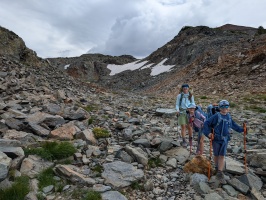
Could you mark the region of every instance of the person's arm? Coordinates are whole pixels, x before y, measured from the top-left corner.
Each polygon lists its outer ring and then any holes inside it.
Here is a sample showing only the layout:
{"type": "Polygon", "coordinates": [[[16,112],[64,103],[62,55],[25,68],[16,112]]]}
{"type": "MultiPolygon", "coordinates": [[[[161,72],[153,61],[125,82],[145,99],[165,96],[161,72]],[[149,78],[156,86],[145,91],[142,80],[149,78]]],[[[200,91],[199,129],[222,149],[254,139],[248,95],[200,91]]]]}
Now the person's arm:
{"type": "Polygon", "coordinates": [[[181,95],[180,94],[177,96],[176,103],[176,110],[179,114],[179,107],[181,95]]]}
{"type": "Polygon", "coordinates": [[[218,120],[218,116],[216,115],[214,115],[208,119],[204,122],[203,130],[203,134],[207,137],[209,138],[209,136],[211,132],[212,127],[216,124],[217,124],[218,120]]]}
{"type": "Polygon", "coordinates": [[[232,120],[232,129],[240,133],[243,132],[244,132],[244,131],[243,127],[240,126],[232,120]]]}

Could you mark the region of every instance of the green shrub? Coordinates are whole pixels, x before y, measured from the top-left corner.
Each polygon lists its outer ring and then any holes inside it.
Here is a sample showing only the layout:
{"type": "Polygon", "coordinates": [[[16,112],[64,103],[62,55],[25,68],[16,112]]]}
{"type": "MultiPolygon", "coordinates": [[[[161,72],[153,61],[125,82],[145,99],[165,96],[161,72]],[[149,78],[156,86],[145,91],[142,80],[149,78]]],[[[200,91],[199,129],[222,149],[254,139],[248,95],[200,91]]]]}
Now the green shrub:
{"type": "Polygon", "coordinates": [[[58,181],[54,179],[55,174],[52,168],[50,167],[51,168],[44,169],[37,177],[38,182],[38,186],[39,190],[41,190],[45,187],[49,186],[50,185],[54,185],[56,193],[57,192],[62,192],[64,185],[65,185],[63,181],[62,180],[58,181]]]}
{"type": "Polygon", "coordinates": [[[93,123],[94,117],[90,117],[88,120],[88,125],[91,125],[93,123]]]}
{"type": "Polygon", "coordinates": [[[38,186],[41,191],[44,187],[51,185],[56,185],[56,180],[54,178],[55,175],[52,168],[48,168],[44,170],[37,176],[38,182],[39,180],[38,186]]]}
{"type": "Polygon", "coordinates": [[[101,194],[99,192],[91,190],[89,190],[86,195],[84,200],[102,200],[101,194]]]}
{"type": "Polygon", "coordinates": [[[76,190],[75,188],[71,194],[71,198],[69,199],[81,199],[81,197],[85,194],[84,190],[80,189],[81,188],[76,188],[76,190]]]}
{"type": "Polygon", "coordinates": [[[162,166],[161,160],[157,157],[155,158],[151,158],[148,160],[148,164],[149,168],[153,168],[157,167],[162,166]]]}
{"type": "Polygon", "coordinates": [[[138,181],[133,181],[130,186],[131,186],[131,188],[135,190],[139,190],[144,191],[144,187],[143,184],[138,181]]]}
{"type": "Polygon", "coordinates": [[[25,176],[21,176],[21,177],[16,178],[14,182],[10,188],[4,189],[0,189],[0,200],[24,200],[25,196],[29,193],[30,190],[29,185],[29,178],[25,176]]]}
{"type": "Polygon", "coordinates": [[[108,131],[104,129],[99,127],[95,127],[93,130],[93,132],[96,138],[105,138],[110,136],[109,132],[108,131]]]}
{"type": "Polygon", "coordinates": [[[100,173],[102,173],[103,169],[104,168],[100,165],[99,164],[95,165],[92,169],[92,171],[100,173]]]}
{"type": "Polygon", "coordinates": [[[71,143],[67,142],[59,142],[61,143],[55,142],[45,142],[41,147],[33,149],[28,148],[24,149],[25,155],[34,154],[38,155],[43,158],[48,160],[61,159],[66,158],[73,155],[77,150],[76,149],[71,143]]]}
{"type": "Polygon", "coordinates": [[[90,111],[98,110],[98,107],[94,105],[87,105],[86,107],[82,107],[88,112],[92,112],[90,111]]]}

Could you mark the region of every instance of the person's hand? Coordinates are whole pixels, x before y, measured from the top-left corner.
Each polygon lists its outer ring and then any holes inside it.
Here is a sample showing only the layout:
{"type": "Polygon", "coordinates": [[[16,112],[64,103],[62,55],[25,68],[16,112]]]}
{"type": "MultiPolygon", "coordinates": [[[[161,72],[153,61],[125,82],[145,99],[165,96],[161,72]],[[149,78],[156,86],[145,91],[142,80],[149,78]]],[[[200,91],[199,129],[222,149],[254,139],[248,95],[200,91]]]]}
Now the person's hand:
{"type": "Polygon", "coordinates": [[[208,139],[213,139],[213,134],[211,133],[209,133],[208,137],[210,138],[208,139]]]}
{"type": "Polygon", "coordinates": [[[178,110],[176,113],[176,114],[178,117],[180,113],[179,112],[178,110]]]}
{"type": "MultiPolygon", "coordinates": [[[[248,123],[246,119],[244,122],[245,127],[244,125],[245,129],[246,127],[246,134],[248,134],[248,130],[247,125],[248,123]]],[[[244,131],[245,131],[245,130],[244,129],[244,131]]]]}

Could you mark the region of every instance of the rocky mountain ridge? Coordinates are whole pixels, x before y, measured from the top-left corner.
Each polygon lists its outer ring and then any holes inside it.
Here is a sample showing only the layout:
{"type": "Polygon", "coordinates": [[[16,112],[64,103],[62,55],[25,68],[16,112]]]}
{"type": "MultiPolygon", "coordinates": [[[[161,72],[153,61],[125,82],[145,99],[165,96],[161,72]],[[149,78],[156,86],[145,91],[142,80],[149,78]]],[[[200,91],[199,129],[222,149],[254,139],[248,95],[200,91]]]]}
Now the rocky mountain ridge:
{"type": "MultiPolygon", "coordinates": [[[[63,199],[84,199],[90,190],[97,191],[103,200],[125,199],[134,200],[138,199],[151,200],[203,199],[207,200],[218,199],[263,199],[266,195],[265,180],[266,162],[265,154],[259,150],[266,148],[265,127],[265,113],[256,112],[232,106],[231,113],[234,119],[240,124],[245,120],[249,121],[248,127],[249,131],[247,142],[247,149],[256,151],[249,151],[247,159],[249,173],[245,174],[243,162],[244,152],[242,134],[233,133],[228,150],[226,172],[227,185],[221,186],[214,176],[208,182],[206,171],[209,142],[205,141],[205,149],[203,157],[195,156],[197,138],[195,134],[191,154],[188,147],[183,149],[180,144],[180,130],[176,122],[175,110],[173,108],[175,99],[162,98],[155,95],[146,95],[129,92],[123,92],[119,90],[109,91],[93,84],[80,81],[72,77],[48,61],[34,56],[22,58],[20,53],[28,50],[22,45],[21,50],[14,49],[6,54],[5,48],[9,49],[11,45],[24,44],[17,37],[15,41],[11,36],[11,40],[3,44],[0,56],[0,200],[6,193],[6,189],[14,186],[16,178],[23,176],[29,177],[30,187],[25,195],[27,200],[46,199],[56,200],[63,199]],[[50,160],[28,151],[44,148],[43,144],[54,142],[65,145],[66,141],[78,150],[70,155],[66,161],[63,155],[50,160]],[[47,168],[51,173],[52,183],[42,185],[40,176],[47,168]],[[99,136],[95,130],[105,130],[99,136]],[[109,133],[107,137],[103,133],[109,133]]],[[[8,36],[8,32],[0,35],[8,36]]],[[[60,147],[55,153],[61,152],[60,147]]],[[[68,151],[63,148],[63,153],[68,151]]]]}
{"type": "MultiPolygon", "coordinates": [[[[205,26],[191,27],[184,27],[179,34],[166,44],[145,58],[138,61],[146,63],[142,67],[131,71],[127,70],[117,74],[110,76],[110,71],[106,66],[115,62],[110,62],[102,63],[101,73],[94,73],[94,81],[98,81],[99,84],[110,89],[123,89],[129,91],[134,91],[172,97],[175,96],[181,84],[189,81],[195,92],[203,96],[205,95],[218,94],[225,97],[234,94],[234,96],[248,95],[251,93],[266,93],[266,87],[265,79],[266,69],[266,55],[265,51],[266,47],[266,34],[258,35],[256,28],[246,27],[227,24],[223,26],[215,28],[210,28],[205,26]],[[166,58],[166,60],[163,65],[173,66],[170,71],[154,76],[151,75],[153,68],[166,58]]],[[[83,75],[83,68],[75,68],[75,73],[82,72],[83,75]]],[[[130,60],[125,60],[124,64],[130,61],[130,60]]],[[[122,69],[126,65],[121,65],[122,69]]],[[[92,55],[82,55],[85,56],[94,56],[92,55]]],[[[131,59],[131,63],[135,60],[131,59]]],[[[92,76],[89,80],[93,80],[92,76]]]]}

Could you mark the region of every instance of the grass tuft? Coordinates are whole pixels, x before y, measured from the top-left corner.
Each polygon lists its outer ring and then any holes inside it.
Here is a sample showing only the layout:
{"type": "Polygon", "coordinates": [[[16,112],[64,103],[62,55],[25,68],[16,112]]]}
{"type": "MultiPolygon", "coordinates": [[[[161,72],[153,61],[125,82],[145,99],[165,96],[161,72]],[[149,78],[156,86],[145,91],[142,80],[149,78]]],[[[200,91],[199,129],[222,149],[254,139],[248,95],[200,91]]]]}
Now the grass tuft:
{"type": "Polygon", "coordinates": [[[88,112],[94,111],[99,109],[98,108],[98,107],[94,105],[88,105],[85,107],[82,108],[84,109],[88,112]]]}
{"type": "Polygon", "coordinates": [[[93,130],[93,132],[95,136],[97,139],[100,138],[105,138],[110,136],[109,132],[107,132],[109,131],[99,127],[95,127],[93,130]]]}
{"type": "Polygon", "coordinates": [[[35,154],[47,160],[61,159],[66,158],[73,155],[77,150],[76,149],[71,143],[67,142],[59,142],[61,143],[55,142],[45,142],[41,147],[33,149],[28,148],[24,149],[25,155],[35,154]]]}
{"type": "Polygon", "coordinates": [[[54,185],[56,193],[57,192],[62,192],[65,185],[63,180],[58,181],[54,179],[55,174],[52,168],[51,167],[42,171],[37,177],[38,183],[38,187],[41,192],[43,188],[46,187],[50,185],[54,185]]]}
{"type": "Polygon", "coordinates": [[[101,194],[99,192],[91,190],[89,190],[86,195],[84,200],[102,200],[101,194]]]}
{"type": "Polygon", "coordinates": [[[14,182],[10,188],[4,189],[0,189],[0,200],[24,200],[25,196],[29,193],[30,190],[29,185],[29,177],[25,176],[21,176],[21,177],[16,178],[14,182]]]}
{"type": "Polygon", "coordinates": [[[155,157],[157,158],[151,158],[148,160],[148,164],[149,168],[153,168],[157,167],[162,166],[162,163],[159,157],[155,157]]]}
{"type": "Polygon", "coordinates": [[[143,184],[138,181],[133,181],[130,186],[131,186],[132,189],[137,190],[144,191],[144,187],[143,184]]]}
{"type": "Polygon", "coordinates": [[[94,117],[90,117],[88,120],[88,125],[91,125],[93,122],[94,121],[94,117]]]}
{"type": "Polygon", "coordinates": [[[54,178],[55,175],[52,168],[48,168],[44,170],[38,175],[37,179],[39,180],[38,186],[41,191],[44,187],[51,185],[56,185],[56,180],[54,178]]]}

